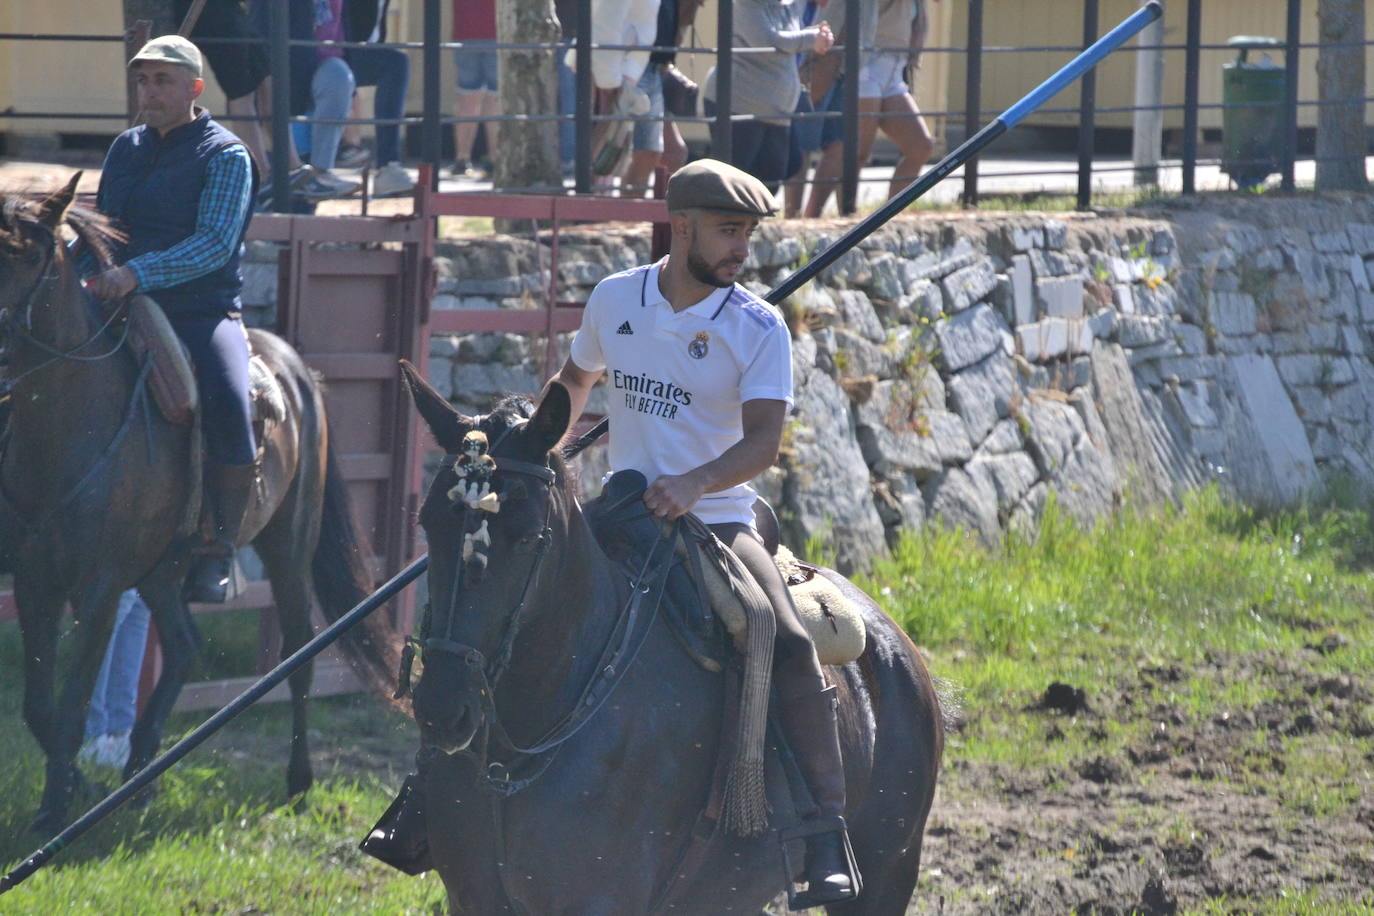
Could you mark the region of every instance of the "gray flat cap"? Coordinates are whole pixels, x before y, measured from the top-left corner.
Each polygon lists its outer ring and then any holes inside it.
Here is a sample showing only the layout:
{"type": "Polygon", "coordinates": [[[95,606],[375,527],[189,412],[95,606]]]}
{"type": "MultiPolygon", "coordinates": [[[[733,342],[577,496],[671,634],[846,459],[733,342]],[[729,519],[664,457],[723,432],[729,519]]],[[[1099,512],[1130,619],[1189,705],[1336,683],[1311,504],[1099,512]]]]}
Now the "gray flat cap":
{"type": "Polygon", "coordinates": [[[143,47],[129,62],[128,67],[132,68],[141,62],[169,63],[187,68],[198,78],[203,75],[202,55],[198,48],[186,38],[173,34],[150,39],[143,47]]]}
{"type": "Polygon", "coordinates": [[[727,163],[712,159],[700,159],[683,166],[671,176],[668,183],[666,199],[669,212],[695,208],[722,211],[739,212],[759,217],[770,216],[777,212],[773,196],[759,179],[727,163]]]}

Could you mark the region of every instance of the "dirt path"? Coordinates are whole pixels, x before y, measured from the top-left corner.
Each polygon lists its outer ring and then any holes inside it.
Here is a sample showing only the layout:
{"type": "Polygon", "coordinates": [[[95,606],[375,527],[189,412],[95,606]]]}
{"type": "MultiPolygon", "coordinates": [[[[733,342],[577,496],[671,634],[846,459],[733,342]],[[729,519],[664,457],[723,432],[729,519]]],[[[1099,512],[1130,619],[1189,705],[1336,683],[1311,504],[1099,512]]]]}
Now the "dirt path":
{"type": "MultiPolygon", "coordinates": [[[[1278,660],[1215,659],[1209,672],[1219,683],[1258,678],[1281,699],[1238,714],[1218,712],[1200,720],[1180,704],[1152,702],[1160,687],[1180,678],[1178,670],[1143,672],[1103,695],[1089,695],[1089,711],[1079,714],[1106,733],[1108,723],[1139,723],[1149,738],[1053,772],[1030,772],[960,760],[957,745],[949,754],[927,834],[920,887],[910,912],[960,914],[1171,913],[1222,897],[1245,913],[1244,900],[1307,894],[1316,902],[1374,901],[1374,749],[1374,700],[1369,679],[1321,678],[1278,660]],[[1348,747],[1348,770],[1328,773],[1302,773],[1304,745],[1310,741],[1348,747]]],[[[1039,711],[1051,741],[1063,713],[1039,711]]]]}

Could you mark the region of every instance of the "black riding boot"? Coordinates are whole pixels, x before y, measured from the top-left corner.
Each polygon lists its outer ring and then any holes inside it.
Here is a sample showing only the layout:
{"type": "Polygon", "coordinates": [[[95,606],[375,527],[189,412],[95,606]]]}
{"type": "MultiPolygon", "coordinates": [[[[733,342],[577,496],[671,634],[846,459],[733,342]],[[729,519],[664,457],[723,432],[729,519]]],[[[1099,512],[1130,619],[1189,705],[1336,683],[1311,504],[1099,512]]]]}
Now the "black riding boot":
{"type": "Polygon", "coordinates": [[[251,499],[256,473],[256,465],[224,465],[214,464],[209,475],[207,494],[215,523],[214,540],[193,552],[192,567],[186,585],[187,600],[195,602],[222,603],[226,600],[233,567],[234,555],[243,520],[251,499]]]}
{"type": "Polygon", "coordinates": [[[409,875],[417,875],[433,868],[428,842],[422,795],[416,774],[412,774],[406,778],[398,795],[368,835],[359,845],[361,851],[409,875]]]}
{"type": "Polygon", "coordinates": [[[808,889],[794,898],[793,907],[799,909],[852,899],[860,893],[859,877],[850,858],[843,814],[845,809],[845,782],[837,726],[835,687],[829,687],[780,703],[781,723],[807,786],[819,810],[815,817],[803,823],[803,829],[815,828],[805,836],[806,853],[804,870],[808,889]]]}

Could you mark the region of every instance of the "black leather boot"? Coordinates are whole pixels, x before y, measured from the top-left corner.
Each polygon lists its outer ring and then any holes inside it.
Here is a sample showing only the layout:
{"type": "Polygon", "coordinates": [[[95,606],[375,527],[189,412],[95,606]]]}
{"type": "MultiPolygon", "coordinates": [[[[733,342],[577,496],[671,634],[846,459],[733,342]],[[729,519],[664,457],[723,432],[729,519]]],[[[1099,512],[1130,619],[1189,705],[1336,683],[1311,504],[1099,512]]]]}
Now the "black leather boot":
{"type": "Polygon", "coordinates": [[[211,542],[193,551],[191,568],[186,585],[186,599],[193,602],[222,603],[226,600],[232,573],[235,550],[245,514],[251,501],[256,472],[256,465],[215,465],[211,466],[208,478],[207,496],[215,523],[214,536],[211,542]]]}
{"type": "Polygon", "coordinates": [[[422,795],[416,774],[407,776],[398,795],[368,835],[359,845],[361,851],[409,875],[417,875],[434,868],[428,842],[422,795]]]}
{"type": "Polygon", "coordinates": [[[818,808],[817,814],[802,824],[806,848],[804,873],[807,883],[807,890],[791,897],[788,904],[795,910],[854,899],[861,891],[861,882],[849,848],[843,815],[845,807],[845,781],[838,735],[835,690],[833,686],[780,703],[780,720],[805,782],[818,808]]]}

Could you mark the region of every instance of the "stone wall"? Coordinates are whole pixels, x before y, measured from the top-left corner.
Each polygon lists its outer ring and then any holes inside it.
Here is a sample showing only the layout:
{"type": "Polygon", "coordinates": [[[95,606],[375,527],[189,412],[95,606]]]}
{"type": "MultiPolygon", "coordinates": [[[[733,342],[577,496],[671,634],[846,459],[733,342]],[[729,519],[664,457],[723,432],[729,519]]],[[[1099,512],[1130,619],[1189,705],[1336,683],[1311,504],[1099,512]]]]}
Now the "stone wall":
{"type": "MultiPolygon", "coordinates": [[[[1374,367],[1366,350],[1374,320],[1374,201],[1368,198],[1222,198],[1172,201],[1131,213],[923,215],[895,219],[800,291],[785,308],[794,333],[795,412],[787,425],[781,461],[757,483],[781,513],[790,542],[827,531],[844,567],[860,565],[905,529],[935,522],[965,527],[992,541],[1009,526],[1034,525],[1050,493],[1073,516],[1089,521],[1127,498],[1154,502],[1214,479],[1250,502],[1290,503],[1319,491],[1329,471],[1374,484],[1374,367]]],[[[441,245],[436,308],[536,307],[547,276],[547,246],[499,235],[441,245]]],[[[466,412],[483,410],[500,393],[537,391],[545,344],[519,335],[485,334],[432,339],[430,380],[466,412]]],[[[648,259],[645,234],[600,228],[561,237],[559,278],[564,298],[583,299],[599,278],[648,259]]],[[[773,222],[763,226],[741,282],[761,294],[845,231],[845,222],[773,222]]],[[[604,459],[596,448],[582,462],[586,484],[596,484],[604,459]]]]}

